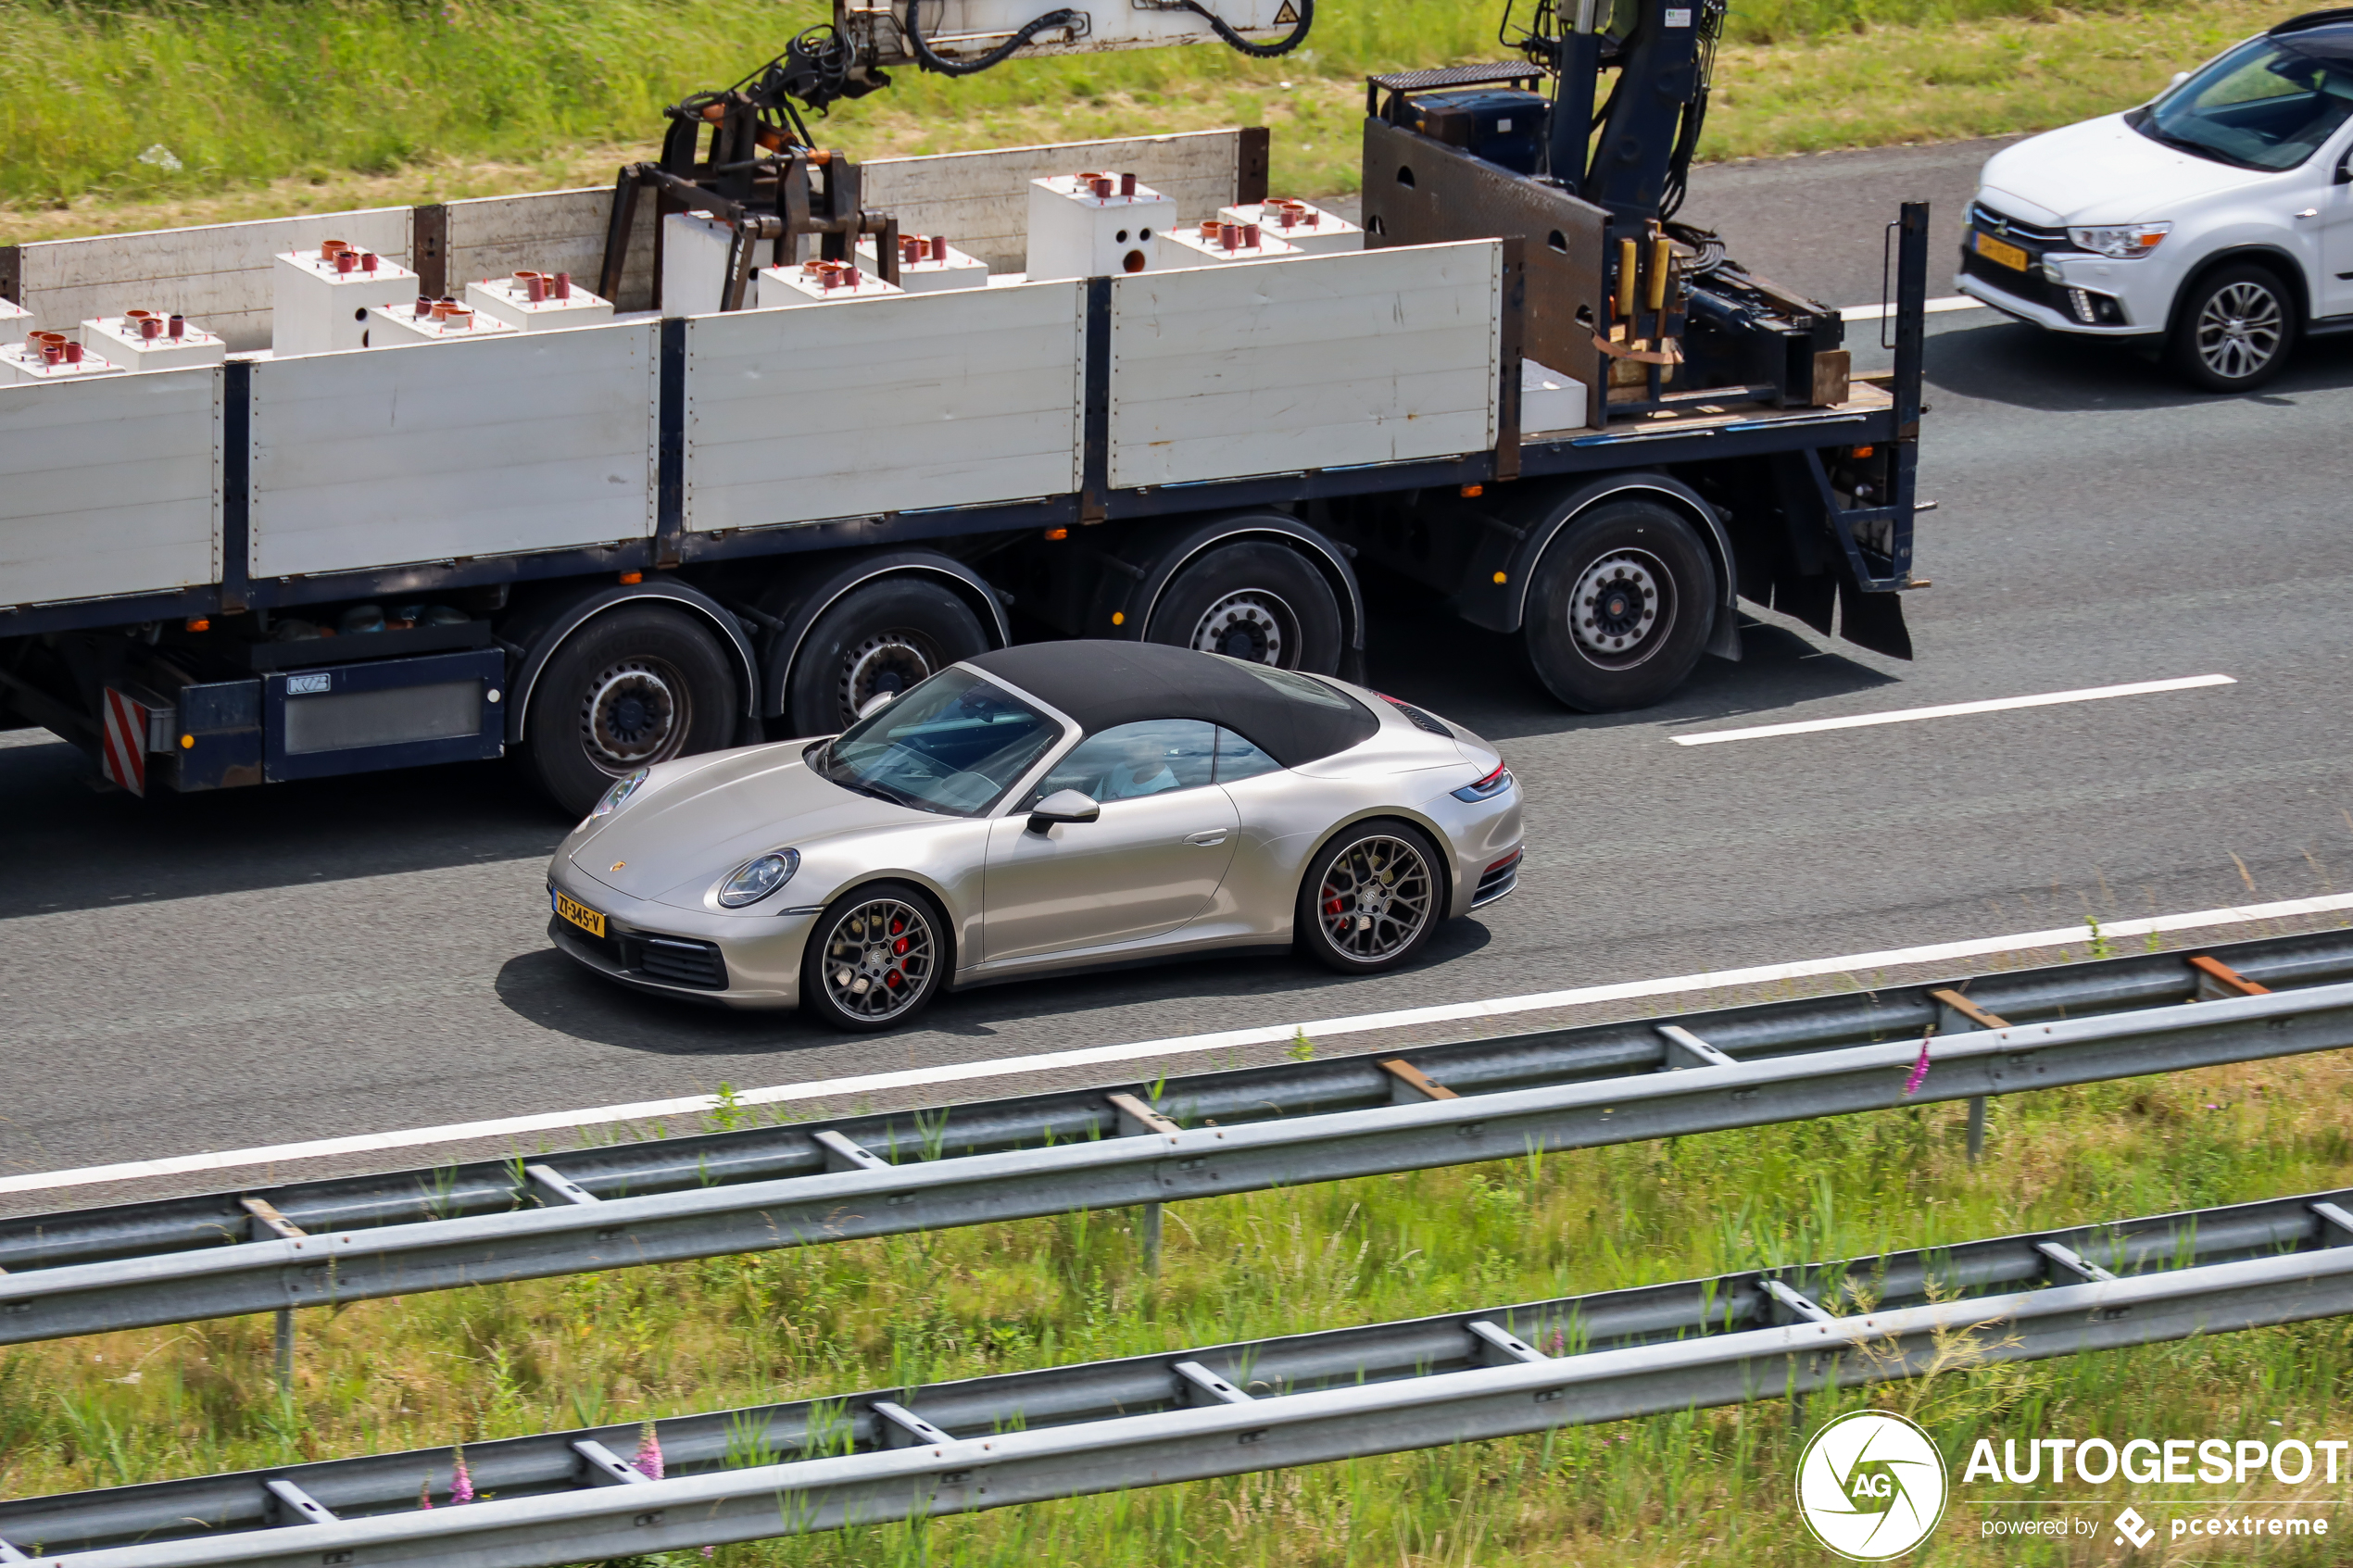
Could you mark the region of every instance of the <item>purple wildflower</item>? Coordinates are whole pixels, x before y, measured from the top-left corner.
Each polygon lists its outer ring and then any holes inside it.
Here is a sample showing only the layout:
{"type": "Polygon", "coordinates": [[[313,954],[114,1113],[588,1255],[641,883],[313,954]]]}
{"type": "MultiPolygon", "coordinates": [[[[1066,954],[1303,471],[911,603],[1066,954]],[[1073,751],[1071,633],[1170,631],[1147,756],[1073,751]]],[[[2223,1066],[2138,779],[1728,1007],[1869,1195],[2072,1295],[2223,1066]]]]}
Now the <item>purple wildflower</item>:
{"type": "Polygon", "coordinates": [[[450,1499],[453,1505],[468,1504],[475,1500],[476,1497],[460,1444],[454,1447],[455,1457],[450,1499]]]}
{"type": "Polygon", "coordinates": [[[430,1498],[430,1475],[421,1485],[418,1508],[422,1511],[431,1511],[434,1506],[430,1498]]]}
{"type": "Polygon", "coordinates": [[[1924,1036],[1918,1057],[1906,1080],[1903,1092],[1905,1098],[1910,1098],[1919,1089],[1928,1075],[1930,1068],[1930,1046],[1931,1036],[1924,1036]]]}
{"type": "Polygon", "coordinates": [[[650,1479],[659,1480],[663,1479],[663,1459],[657,1436],[654,1422],[648,1420],[642,1424],[638,1447],[634,1461],[635,1468],[650,1479]]]}

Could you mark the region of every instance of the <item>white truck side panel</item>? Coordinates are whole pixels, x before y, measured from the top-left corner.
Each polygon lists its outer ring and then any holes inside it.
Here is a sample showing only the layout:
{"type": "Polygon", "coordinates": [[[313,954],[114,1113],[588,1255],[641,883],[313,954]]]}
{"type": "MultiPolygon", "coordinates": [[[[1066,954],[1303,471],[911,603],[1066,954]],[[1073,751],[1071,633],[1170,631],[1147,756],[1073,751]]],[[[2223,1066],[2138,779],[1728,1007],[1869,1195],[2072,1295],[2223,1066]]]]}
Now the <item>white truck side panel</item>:
{"type": "Polygon", "coordinates": [[[1483,240],[1138,274],[1113,281],[1110,483],[1120,488],[1459,455],[1493,446],[1496,438],[1500,369],[1501,243],[1483,240]]]}
{"type": "Polygon", "coordinates": [[[647,321],[312,357],[254,366],[249,570],[256,576],[333,573],[416,562],[581,546],[650,536],[655,525],[658,324],[647,321]]]}
{"type": "Polygon", "coordinates": [[[317,248],[323,238],[339,238],[408,266],[410,261],[410,208],[401,207],[28,244],[21,246],[22,299],[44,330],[72,330],[83,320],[120,316],[132,307],[181,313],[224,338],[233,352],[269,348],[274,284],[272,256],[283,252],[317,248]]]}
{"type": "Polygon", "coordinates": [[[0,606],[182,589],[218,581],[221,530],[219,453],[221,370],[201,367],[59,384],[0,388],[0,606]]]}
{"type": "Polygon", "coordinates": [[[861,300],[694,318],[688,321],[685,527],[703,532],[1059,495],[1076,489],[1081,433],[1083,284],[1068,281],[861,300]]]}

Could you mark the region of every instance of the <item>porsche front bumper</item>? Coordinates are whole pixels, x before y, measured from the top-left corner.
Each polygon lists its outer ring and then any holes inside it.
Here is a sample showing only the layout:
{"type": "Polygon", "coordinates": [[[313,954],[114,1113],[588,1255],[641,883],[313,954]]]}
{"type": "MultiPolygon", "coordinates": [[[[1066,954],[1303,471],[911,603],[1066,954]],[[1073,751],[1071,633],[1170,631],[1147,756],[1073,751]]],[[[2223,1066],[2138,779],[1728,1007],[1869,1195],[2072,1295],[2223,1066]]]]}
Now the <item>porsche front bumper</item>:
{"type": "Polygon", "coordinates": [[[604,916],[606,934],[602,938],[553,912],[547,928],[551,940],[567,957],[613,980],[648,993],[745,1010],[787,1009],[797,1006],[801,956],[821,908],[788,906],[755,916],[716,916],[630,897],[568,867],[550,879],[550,894],[560,892],[604,916]]]}

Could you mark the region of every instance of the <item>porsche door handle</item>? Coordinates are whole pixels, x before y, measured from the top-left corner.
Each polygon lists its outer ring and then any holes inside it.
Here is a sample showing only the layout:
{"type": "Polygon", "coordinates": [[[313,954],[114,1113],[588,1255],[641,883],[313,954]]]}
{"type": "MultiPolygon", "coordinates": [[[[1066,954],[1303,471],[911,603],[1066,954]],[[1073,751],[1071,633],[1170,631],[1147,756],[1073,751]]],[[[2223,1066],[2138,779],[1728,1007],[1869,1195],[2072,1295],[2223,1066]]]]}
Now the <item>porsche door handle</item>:
{"type": "Polygon", "coordinates": [[[1185,842],[1197,847],[1215,847],[1225,842],[1230,830],[1221,828],[1194,833],[1187,835],[1185,842]]]}

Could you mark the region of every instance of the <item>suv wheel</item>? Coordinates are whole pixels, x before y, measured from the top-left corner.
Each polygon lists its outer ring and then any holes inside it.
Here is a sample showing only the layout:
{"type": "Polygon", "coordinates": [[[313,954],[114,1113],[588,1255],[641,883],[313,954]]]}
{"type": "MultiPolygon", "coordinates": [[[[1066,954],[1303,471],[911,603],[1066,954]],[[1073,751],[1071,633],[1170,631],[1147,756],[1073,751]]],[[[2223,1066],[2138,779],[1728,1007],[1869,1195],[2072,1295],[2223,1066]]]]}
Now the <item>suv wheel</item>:
{"type": "Polygon", "coordinates": [[[2177,372],[2203,390],[2227,394],[2248,391],[2266,383],[2283,369],[2296,341],[2297,324],[2296,297],[2272,270],[2256,263],[2233,263],[2211,271],[2193,285],[2183,301],[2168,345],[2168,356],[2177,372]]]}

